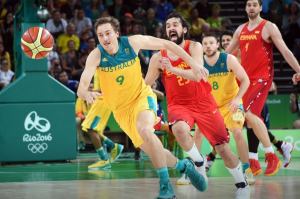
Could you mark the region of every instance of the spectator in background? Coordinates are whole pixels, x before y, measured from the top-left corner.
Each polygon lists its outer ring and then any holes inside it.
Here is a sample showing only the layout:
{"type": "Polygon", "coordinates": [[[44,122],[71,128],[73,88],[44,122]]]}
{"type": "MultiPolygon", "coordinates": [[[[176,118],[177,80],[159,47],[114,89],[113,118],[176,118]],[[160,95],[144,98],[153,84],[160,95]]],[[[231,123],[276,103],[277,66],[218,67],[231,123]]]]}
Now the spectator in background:
{"type": "Polygon", "coordinates": [[[54,58],[51,61],[51,65],[49,70],[49,74],[54,78],[59,81],[59,75],[62,70],[59,60],[60,59],[54,58]]]}
{"type": "Polygon", "coordinates": [[[192,8],[191,3],[187,0],[181,0],[179,5],[176,9],[178,13],[179,11],[185,19],[189,20],[191,17],[191,12],[192,8]]]}
{"type": "Polygon", "coordinates": [[[107,9],[105,9],[101,11],[99,15],[99,18],[104,17],[108,17],[109,15],[109,13],[107,9]]]}
{"type": "Polygon", "coordinates": [[[269,90],[269,95],[277,95],[278,94],[277,91],[277,87],[275,82],[273,81],[271,86],[269,90]]]}
{"type": "MultiPolygon", "coordinates": [[[[8,69],[11,70],[12,70],[11,66],[11,62],[9,53],[6,51],[5,50],[3,43],[0,43],[0,60],[5,59],[7,59],[8,63],[8,69]]],[[[1,64],[0,66],[1,68],[1,64]]]]}
{"type": "Polygon", "coordinates": [[[120,21],[120,20],[125,13],[130,13],[130,8],[126,5],[123,4],[123,0],[115,0],[115,3],[112,5],[108,7],[108,9],[109,15],[114,17],[120,21]]]}
{"type": "Polygon", "coordinates": [[[93,36],[92,22],[89,17],[85,17],[85,13],[83,8],[79,8],[81,9],[76,10],[74,16],[75,17],[70,20],[74,25],[75,27],[75,35],[79,36],[84,32],[88,32],[89,34],[89,36],[93,36]]]}
{"type": "Polygon", "coordinates": [[[13,80],[14,76],[14,72],[8,69],[8,60],[5,58],[4,57],[1,61],[0,78],[0,90],[1,90],[10,84],[13,80]]]}
{"type": "Polygon", "coordinates": [[[14,23],[10,23],[9,27],[9,31],[6,32],[3,36],[3,41],[4,47],[6,50],[10,55],[11,62],[11,66],[12,70],[14,68],[13,63],[14,57],[13,50],[13,46],[15,45],[11,45],[14,43],[14,23]]]}
{"type": "Polygon", "coordinates": [[[143,29],[143,33],[144,35],[148,35],[153,36],[154,34],[155,27],[159,25],[159,23],[158,19],[155,18],[155,13],[153,9],[151,8],[147,10],[147,18],[143,19],[142,23],[143,29]]]}
{"type": "Polygon", "coordinates": [[[199,14],[197,9],[195,8],[194,7],[191,11],[190,29],[190,35],[191,39],[193,39],[199,42],[202,42],[201,38],[202,30],[202,24],[206,23],[205,22],[205,20],[201,18],[199,18],[199,14]]]}
{"type": "Polygon", "coordinates": [[[57,51],[56,53],[56,48],[57,48],[56,44],[54,44],[52,50],[48,55],[47,57],[47,61],[48,71],[50,71],[51,67],[51,60],[55,58],[59,60],[59,57],[57,51]]]}
{"type": "Polygon", "coordinates": [[[1,23],[1,34],[3,34],[9,30],[9,26],[12,22],[13,24],[13,13],[11,12],[7,12],[3,23],[1,23]]]}
{"type": "Polygon", "coordinates": [[[168,3],[167,0],[156,0],[156,2],[153,2],[151,6],[154,10],[155,15],[158,20],[163,23],[167,17],[170,11],[175,11],[174,6],[173,8],[172,4],[168,3]]]}
{"type": "Polygon", "coordinates": [[[79,49],[81,53],[83,53],[88,50],[88,41],[87,41],[90,37],[88,32],[83,32],[80,39],[80,47],[79,49]]]}
{"type": "Polygon", "coordinates": [[[203,39],[202,35],[205,33],[209,32],[210,30],[210,24],[206,22],[202,24],[201,29],[202,32],[200,38],[200,43],[202,43],[202,37],[203,39]]]}
{"type": "Polygon", "coordinates": [[[161,26],[156,26],[154,34],[154,37],[158,38],[165,39],[165,32],[161,26]]]}
{"type": "Polygon", "coordinates": [[[86,62],[88,55],[89,54],[83,53],[80,58],[77,66],[74,70],[72,74],[73,74],[74,77],[76,77],[75,80],[80,80],[80,78],[85,67],[86,62]]]}
{"type": "Polygon", "coordinates": [[[141,24],[143,19],[146,17],[146,13],[147,7],[148,6],[144,5],[143,0],[132,0],[130,5],[132,16],[133,14],[133,23],[137,23],[141,24]]]}
{"type": "Polygon", "coordinates": [[[124,18],[122,23],[121,26],[121,34],[122,36],[126,36],[130,34],[132,30],[132,22],[133,18],[132,14],[128,13],[124,13],[126,14],[122,17],[124,18]]]}
{"type": "Polygon", "coordinates": [[[89,18],[92,22],[94,24],[96,20],[97,20],[99,15],[101,11],[105,9],[105,8],[103,4],[102,0],[90,0],[89,6],[86,7],[85,12],[85,16],[89,18]]]}
{"type": "Polygon", "coordinates": [[[46,3],[46,8],[49,14],[48,13],[48,17],[49,19],[53,17],[53,13],[55,9],[56,10],[54,6],[54,4],[53,0],[47,0],[46,3]]]}
{"type": "Polygon", "coordinates": [[[0,0],[0,23],[3,23],[7,12],[7,8],[6,10],[5,5],[6,1],[4,0],[0,0]]]}
{"type": "Polygon", "coordinates": [[[297,84],[297,90],[296,94],[294,93],[293,92],[290,96],[291,101],[290,102],[290,110],[292,113],[296,113],[298,118],[293,124],[293,129],[300,129],[300,88],[297,84]]]}
{"type": "Polygon", "coordinates": [[[225,30],[229,30],[234,31],[236,30],[232,27],[232,23],[230,19],[228,18],[223,18],[221,22],[222,28],[220,28],[224,31],[225,30]]]}
{"type": "Polygon", "coordinates": [[[78,79],[78,78],[74,72],[74,71],[77,67],[78,62],[79,58],[79,56],[78,52],[75,51],[75,45],[74,41],[70,40],[68,43],[68,51],[62,55],[62,66],[64,71],[67,72],[68,75],[70,79],[78,79]]]}
{"type": "Polygon", "coordinates": [[[64,72],[63,69],[59,74],[59,79],[60,83],[62,83],[64,85],[76,94],[76,99],[77,97],[77,91],[79,84],[79,82],[75,80],[69,80],[69,78],[65,70],[64,72]]]}
{"type": "Polygon", "coordinates": [[[73,18],[76,11],[77,10],[81,8],[80,6],[76,4],[76,0],[67,0],[67,3],[62,6],[61,6],[60,10],[62,15],[62,18],[66,20],[69,24],[70,19],[73,18]]]}
{"type": "Polygon", "coordinates": [[[213,10],[212,16],[206,19],[206,22],[210,24],[210,31],[217,31],[215,32],[221,31],[222,27],[222,24],[221,23],[223,18],[219,16],[221,7],[219,6],[221,5],[216,4],[214,6],[213,4],[212,12],[213,10]]]}
{"type": "Polygon", "coordinates": [[[66,32],[67,25],[68,25],[66,21],[62,18],[59,10],[54,10],[52,14],[53,18],[49,19],[46,23],[46,27],[45,27],[51,34],[54,37],[55,41],[58,37],[60,35],[66,32]]]}
{"type": "Polygon", "coordinates": [[[88,48],[87,50],[83,51],[83,53],[87,54],[91,54],[89,53],[94,50],[96,46],[96,42],[95,38],[91,37],[90,36],[87,40],[88,48]]]}
{"type": "Polygon", "coordinates": [[[60,55],[67,52],[68,50],[68,43],[70,40],[74,41],[75,45],[75,50],[79,50],[80,40],[75,34],[74,36],[75,26],[71,23],[69,23],[66,30],[66,33],[61,34],[57,39],[57,51],[59,55],[60,55]]]}
{"type": "Polygon", "coordinates": [[[289,6],[288,7],[288,11],[286,15],[284,15],[282,23],[282,27],[283,37],[286,44],[288,48],[292,51],[293,51],[294,41],[296,38],[300,38],[300,13],[299,6],[297,2],[291,2],[289,6]]]}
{"type": "Polygon", "coordinates": [[[288,6],[286,5],[288,5],[290,1],[288,0],[274,0],[269,3],[269,11],[275,11],[275,9],[278,14],[281,19],[285,14],[286,14],[288,10],[288,6]]]}
{"type": "Polygon", "coordinates": [[[212,9],[211,5],[209,5],[207,0],[199,0],[199,1],[195,6],[195,7],[198,11],[199,15],[199,18],[202,18],[206,20],[206,19],[212,15],[212,9]]]}

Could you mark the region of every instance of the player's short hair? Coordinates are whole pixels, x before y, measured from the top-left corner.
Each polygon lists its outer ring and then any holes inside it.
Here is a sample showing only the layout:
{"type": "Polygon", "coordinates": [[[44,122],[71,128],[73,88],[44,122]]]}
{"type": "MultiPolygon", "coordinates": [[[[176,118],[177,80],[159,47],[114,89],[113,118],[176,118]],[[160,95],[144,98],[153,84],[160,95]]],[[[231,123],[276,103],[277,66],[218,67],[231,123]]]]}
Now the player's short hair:
{"type": "Polygon", "coordinates": [[[214,37],[218,43],[218,40],[219,42],[217,34],[214,32],[205,32],[207,33],[203,33],[202,36],[202,42],[204,38],[207,37],[214,37]]]}
{"type": "Polygon", "coordinates": [[[109,23],[111,25],[115,32],[119,32],[120,26],[120,22],[115,18],[111,16],[107,16],[109,17],[102,17],[98,19],[97,20],[95,24],[95,29],[97,33],[97,30],[98,26],[109,23]]]}
{"type": "MultiPolygon", "coordinates": [[[[262,6],[262,4],[263,0],[258,0],[259,5],[262,6]]],[[[248,1],[250,0],[246,0],[246,4],[248,1]]]]}
{"type": "Polygon", "coordinates": [[[183,17],[181,13],[177,12],[171,12],[165,20],[163,27],[164,29],[165,34],[167,35],[166,30],[166,23],[168,19],[174,18],[178,18],[183,28],[187,28],[187,33],[186,31],[185,36],[188,35],[189,27],[188,23],[184,17],[183,17]]]}

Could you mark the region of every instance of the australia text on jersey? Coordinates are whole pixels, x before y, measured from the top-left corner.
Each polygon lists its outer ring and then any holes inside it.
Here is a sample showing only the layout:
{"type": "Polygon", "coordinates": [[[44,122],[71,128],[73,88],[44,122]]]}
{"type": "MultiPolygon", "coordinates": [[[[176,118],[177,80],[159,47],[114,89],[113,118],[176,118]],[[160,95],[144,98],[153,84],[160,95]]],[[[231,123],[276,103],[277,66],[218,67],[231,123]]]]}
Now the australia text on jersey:
{"type": "Polygon", "coordinates": [[[228,75],[228,72],[220,72],[216,73],[210,74],[208,78],[219,77],[224,77],[228,75]]]}
{"type": "Polygon", "coordinates": [[[112,72],[124,69],[130,67],[136,63],[136,59],[132,59],[132,60],[127,61],[115,66],[110,66],[104,67],[106,66],[101,66],[101,72],[112,72]]]}

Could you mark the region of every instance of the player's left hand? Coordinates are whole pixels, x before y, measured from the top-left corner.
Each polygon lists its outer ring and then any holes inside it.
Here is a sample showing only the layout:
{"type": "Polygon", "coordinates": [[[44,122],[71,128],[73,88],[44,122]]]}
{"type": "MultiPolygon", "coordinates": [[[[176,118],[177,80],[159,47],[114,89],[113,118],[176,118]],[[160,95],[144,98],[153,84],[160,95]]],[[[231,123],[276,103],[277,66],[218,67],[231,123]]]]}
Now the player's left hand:
{"type": "Polygon", "coordinates": [[[297,82],[300,81],[300,73],[296,73],[295,75],[294,73],[292,80],[294,83],[295,84],[299,83],[297,82]]]}
{"type": "Polygon", "coordinates": [[[240,99],[234,98],[236,99],[234,99],[229,103],[225,106],[230,106],[229,109],[229,111],[233,112],[232,113],[232,114],[236,113],[236,112],[238,109],[240,105],[240,99]]]}

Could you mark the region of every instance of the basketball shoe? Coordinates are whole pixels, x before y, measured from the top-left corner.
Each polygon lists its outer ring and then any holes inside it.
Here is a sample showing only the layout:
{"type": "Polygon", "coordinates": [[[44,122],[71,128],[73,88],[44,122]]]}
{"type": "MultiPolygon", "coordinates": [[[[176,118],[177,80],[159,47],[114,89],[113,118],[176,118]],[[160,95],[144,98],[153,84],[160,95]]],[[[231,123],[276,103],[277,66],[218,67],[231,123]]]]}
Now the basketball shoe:
{"type": "Polygon", "coordinates": [[[123,145],[119,144],[115,144],[114,148],[111,150],[111,157],[110,162],[112,163],[116,161],[122,152],[124,147],[123,145]]]}
{"type": "Polygon", "coordinates": [[[254,185],[255,183],[255,179],[252,172],[250,168],[249,168],[245,170],[244,177],[248,184],[250,185],[254,185]]]}
{"type": "Polygon", "coordinates": [[[274,153],[267,153],[265,155],[266,157],[265,161],[268,162],[267,167],[264,173],[265,176],[270,176],[275,175],[278,171],[282,164],[282,163],[279,159],[277,155],[274,153]]]}
{"type": "Polygon", "coordinates": [[[194,162],[191,160],[192,159],[188,157],[182,160],[186,166],[184,171],[180,173],[183,173],[187,175],[185,175],[186,179],[188,177],[190,181],[196,189],[203,192],[207,190],[208,185],[207,182],[207,178],[204,167],[204,162],[200,162],[201,166],[195,166],[194,162]],[[196,168],[199,167],[201,168],[196,168]]]}
{"type": "Polygon", "coordinates": [[[206,172],[208,172],[210,169],[215,160],[211,161],[213,160],[211,160],[209,155],[206,155],[207,163],[205,167],[206,172]]]}
{"type": "Polygon", "coordinates": [[[160,183],[159,195],[154,199],[177,199],[177,196],[176,198],[175,193],[172,185],[170,181],[166,181],[160,180],[159,185],[160,183]]]}
{"type": "Polygon", "coordinates": [[[95,170],[109,168],[111,167],[111,165],[109,161],[110,160],[102,160],[100,159],[99,161],[89,166],[88,167],[89,170],[95,170]]]}
{"type": "Polygon", "coordinates": [[[281,145],[281,149],[277,149],[277,152],[278,150],[280,154],[282,154],[284,159],[283,162],[284,167],[287,167],[289,164],[291,160],[291,154],[294,148],[294,145],[291,143],[285,142],[281,145]]]}
{"type": "Polygon", "coordinates": [[[177,184],[180,185],[187,185],[191,184],[191,183],[188,177],[186,177],[185,173],[179,180],[178,178],[177,184]]]}
{"type": "Polygon", "coordinates": [[[239,183],[237,183],[236,186],[238,189],[236,193],[236,199],[250,199],[250,190],[249,185],[243,182],[239,183]]]}
{"type": "Polygon", "coordinates": [[[254,159],[250,159],[249,157],[250,168],[252,172],[253,176],[256,176],[261,174],[262,172],[259,161],[254,159]]]}

